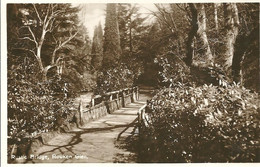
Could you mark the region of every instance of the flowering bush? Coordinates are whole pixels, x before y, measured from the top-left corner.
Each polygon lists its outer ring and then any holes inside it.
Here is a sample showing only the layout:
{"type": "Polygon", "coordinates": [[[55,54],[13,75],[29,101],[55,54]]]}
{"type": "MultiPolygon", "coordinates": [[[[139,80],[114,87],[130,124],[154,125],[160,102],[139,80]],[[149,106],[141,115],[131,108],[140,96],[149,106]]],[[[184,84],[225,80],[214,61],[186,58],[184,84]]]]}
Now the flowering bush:
{"type": "Polygon", "coordinates": [[[257,93],[250,93],[250,91],[236,84],[228,85],[220,83],[220,86],[205,85],[198,87],[188,87],[181,84],[171,89],[164,89],[159,91],[156,95],[149,103],[147,110],[149,113],[149,118],[151,124],[146,132],[150,139],[150,143],[145,148],[147,156],[153,157],[154,161],[165,162],[245,162],[258,161],[257,157],[259,153],[259,140],[258,136],[259,132],[259,102],[257,93]]]}

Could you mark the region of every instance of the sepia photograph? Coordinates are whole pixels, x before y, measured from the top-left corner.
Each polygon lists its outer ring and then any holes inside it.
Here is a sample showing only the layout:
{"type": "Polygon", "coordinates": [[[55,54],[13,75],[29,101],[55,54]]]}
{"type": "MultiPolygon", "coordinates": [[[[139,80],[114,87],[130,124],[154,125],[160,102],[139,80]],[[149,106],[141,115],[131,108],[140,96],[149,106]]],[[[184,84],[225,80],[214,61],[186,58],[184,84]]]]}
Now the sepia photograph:
{"type": "Polygon", "coordinates": [[[260,163],[260,140],[259,135],[260,101],[259,97],[260,87],[259,58],[259,2],[228,2],[213,1],[205,2],[194,1],[188,2],[140,2],[135,1],[120,2],[104,1],[100,3],[90,2],[43,2],[39,3],[17,1],[1,3],[1,25],[1,165],[36,164],[56,165],[64,164],[113,163],[144,164],[157,163],[184,164],[205,163],[209,164],[222,163],[228,164],[239,163],[260,163]]]}

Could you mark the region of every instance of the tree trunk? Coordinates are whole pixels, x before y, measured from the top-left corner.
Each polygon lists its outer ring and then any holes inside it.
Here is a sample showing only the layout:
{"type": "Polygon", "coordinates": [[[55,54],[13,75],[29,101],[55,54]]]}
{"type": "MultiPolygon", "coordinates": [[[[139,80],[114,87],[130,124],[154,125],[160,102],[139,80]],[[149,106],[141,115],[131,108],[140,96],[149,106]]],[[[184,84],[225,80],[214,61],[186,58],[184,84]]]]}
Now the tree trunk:
{"type": "Polygon", "coordinates": [[[65,63],[62,59],[59,63],[58,61],[57,68],[57,73],[60,78],[63,72],[63,68],[65,63]]]}
{"type": "Polygon", "coordinates": [[[197,8],[198,14],[197,18],[198,26],[197,36],[201,39],[203,45],[202,48],[202,53],[200,53],[204,56],[205,54],[205,64],[201,64],[202,66],[206,66],[210,64],[212,62],[213,58],[211,50],[209,44],[206,32],[206,15],[205,8],[204,4],[197,4],[197,8]]]}
{"type": "Polygon", "coordinates": [[[219,28],[218,25],[218,10],[219,4],[218,3],[214,3],[214,14],[215,28],[216,32],[218,33],[219,28]]]}
{"type": "Polygon", "coordinates": [[[129,41],[130,51],[130,55],[132,55],[132,22],[131,17],[130,15],[130,20],[129,33],[129,41]]]}
{"type": "Polygon", "coordinates": [[[200,41],[201,39],[203,45],[201,51],[201,55],[204,56],[205,63],[204,64],[200,62],[198,65],[201,66],[206,66],[212,62],[213,58],[209,44],[206,32],[206,16],[204,4],[189,4],[192,16],[191,23],[192,27],[188,35],[187,46],[187,51],[186,64],[190,66],[192,64],[193,58],[193,41],[195,36],[197,36],[200,41]]]}
{"type": "Polygon", "coordinates": [[[238,15],[238,11],[237,7],[235,3],[228,3],[224,4],[224,11],[225,23],[224,42],[224,46],[222,49],[223,53],[221,54],[220,55],[220,63],[224,65],[223,66],[228,72],[230,76],[231,74],[231,69],[234,52],[234,44],[235,44],[238,33],[239,20],[238,15]]]}
{"type": "MultiPolygon", "coordinates": [[[[259,25],[253,29],[248,36],[241,36],[238,38],[237,39],[235,45],[235,49],[232,64],[232,76],[234,81],[243,83],[242,82],[241,73],[242,73],[241,70],[242,60],[243,60],[245,56],[253,55],[253,51],[251,51],[249,55],[245,55],[245,54],[250,46],[251,45],[256,41],[259,40],[259,25]]],[[[255,56],[251,56],[252,59],[255,56]]],[[[260,42],[255,42],[258,43],[260,42]]],[[[256,55],[255,57],[257,57],[256,55]]]]}
{"type": "Polygon", "coordinates": [[[193,57],[193,53],[194,49],[193,45],[193,41],[198,29],[197,18],[197,11],[195,5],[193,3],[189,3],[189,5],[191,12],[192,16],[191,21],[191,27],[190,31],[188,35],[187,45],[186,50],[187,48],[187,53],[185,61],[188,66],[191,66],[193,57]]]}
{"type": "Polygon", "coordinates": [[[52,54],[51,63],[51,64],[55,64],[55,57],[57,50],[56,48],[55,48],[52,54]]]}
{"type": "Polygon", "coordinates": [[[37,59],[42,75],[42,80],[45,81],[47,80],[47,71],[46,71],[41,58],[41,51],[43,44],[43,43],[45,36],[46,32],[43,28],[41,38],[39,41],[37,46],[35,47],[37,47],[37,51],[36,56],[37,54],[37,59]]]}

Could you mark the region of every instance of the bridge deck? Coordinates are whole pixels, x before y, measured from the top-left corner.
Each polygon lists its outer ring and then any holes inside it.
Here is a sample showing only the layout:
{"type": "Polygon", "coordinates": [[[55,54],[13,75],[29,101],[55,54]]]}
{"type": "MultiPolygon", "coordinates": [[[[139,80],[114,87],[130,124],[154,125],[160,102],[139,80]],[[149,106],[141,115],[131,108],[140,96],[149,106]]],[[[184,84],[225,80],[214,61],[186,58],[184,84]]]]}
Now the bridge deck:
{"type": "Polygon", "coordinates": [[[29,163],[69,163],[73,162],[77,163],[88,162],[96,163],[103,162],[136,162],[136,158],[135,151],[126,147],[129,143],[129,139],[137,135],[136,132],[137,132],[135,124],[137,120],[137,113],[139,108],[141,108],[149,97],[141,94],[138,102],[132,103],[127,105],[126,107],[116,111],[112,114],[109,114],[99,119],[86,124],[84,127],[75,129],[67,133],[60,134],[49,141],[47,145],[44,145],[37,150],[33,155],[41,155],[27,162],[29,163]]]}

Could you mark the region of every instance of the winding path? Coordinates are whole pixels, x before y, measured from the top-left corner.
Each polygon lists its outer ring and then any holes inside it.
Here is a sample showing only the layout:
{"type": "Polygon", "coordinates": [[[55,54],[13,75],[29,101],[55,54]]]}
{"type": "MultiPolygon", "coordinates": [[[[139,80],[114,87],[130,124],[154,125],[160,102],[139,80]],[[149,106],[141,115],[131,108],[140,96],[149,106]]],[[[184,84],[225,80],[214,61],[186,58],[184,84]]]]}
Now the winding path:
{"type": "Polygon", "coordinates": [[[38,155],[32,160],[28,161],[28,163],[81,163],[89,162],[92,163],[115,162],[137,162],[137,152],[136,150],[138,147],[136,140],[138,131],[135,126],[137,122],[137,113],[139,108],[141,108],[149,97],[146,95],[141,94],[138,102],[133,103],[129,104],[124,108],[118,110],[99,119],[86,124],[83,127],[74,129],[67,133],[63,133],[50,140],[48,144],[44,145],[37,150],[33,155],[38,155]]]}

